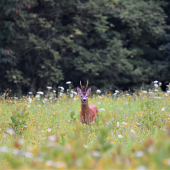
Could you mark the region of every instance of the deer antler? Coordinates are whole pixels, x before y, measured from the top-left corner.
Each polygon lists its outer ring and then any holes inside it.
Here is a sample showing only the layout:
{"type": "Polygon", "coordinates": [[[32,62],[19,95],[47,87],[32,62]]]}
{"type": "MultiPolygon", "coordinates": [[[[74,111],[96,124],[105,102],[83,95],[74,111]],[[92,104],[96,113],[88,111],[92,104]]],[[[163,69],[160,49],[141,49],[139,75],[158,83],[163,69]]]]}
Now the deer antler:
{"type": "Polygon", "coordinates": [[[88,79],[87,82],[85,92],[87,90],[88,86],[88,79]]]}
{"type": "Polygon", "coordinates": [[[83,90],[83,88],[80,80],[80,85],[82,92],[83,90]]]}

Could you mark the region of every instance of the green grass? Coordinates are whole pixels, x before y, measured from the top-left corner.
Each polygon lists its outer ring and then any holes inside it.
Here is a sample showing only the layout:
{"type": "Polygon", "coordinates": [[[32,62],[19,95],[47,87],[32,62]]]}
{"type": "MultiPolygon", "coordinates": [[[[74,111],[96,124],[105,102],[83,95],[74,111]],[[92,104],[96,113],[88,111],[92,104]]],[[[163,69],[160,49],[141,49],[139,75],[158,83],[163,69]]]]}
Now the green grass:
{"type": "Polygon", "coordinates": [[[168,168],[170,155],[168,151],[170,147],[170,140],[167,134],[165,135],[170,124],[170,106],[169,108],[170,97],[165,95],[161,92],[155,92],[151,93],[143,93],[128,95],[124,93],[114,96],[110,94],[103,96],[94,95],[89,98],[89,105],[96,105],[99,110],[99,117],[96,124],[91,124],[90,126],[80,123],[79,115],[80,113],[80,100],[78,96],[75,96],[76,100],[65,95],[61,97],[56,101],[48,101],[44,103],[42,100],[37,101],[35,98],[30,104],[26,96],[18,100],[8,98],[0,101],[0,111],[1,115],[0,128],[1,137],[0,142],[0,146],[6,146],[8,149],[8,153],[1,153],[1,168],[7,167],[10,168],[31,168],[52,168],[50,167],[69,169],[80,168],[105,168],[105,169],[114,167],[122,169],[133,168],[139,168],[140,166],[144,166],[150,168],[158,167],[163,168],[168,168]],[[15,135],[5,133],[6,128],[10,128],[9,123],[12,122],[10,118],[14,113],[19,112],[24,109],[26,107],[26,113],[29,113],[26,122],[27,129],[23,130],[20,127],[15,131],[15,135]],[[32,153],[31,158],[24,157],[21,151],[32,153]],[[144,154],[144,156],[139,157],[135,156],[141,149],[144,154]],[[55,142],[49,140],[49,136],[55,136],[55,142]],[[19,139],[24,139],[24,144],[19,143],[19,139]],[[13,154],[14,149],[16,149],[18,153],[13,154]],[[158,154],[158,148],[160,153],[165,152],[161,155],[158,154]],[[154,149],[151,153],[150,151],[154,145],[154,149]],[[122,134],[122,139],[117,136],[122,134]],[[36,161],[41,158],[42,162],[36,161]],[[100,111],[101,108],[105,109],[104,111],[100,111]],[[165,111],[160,110],[165,107],[165,111]]]}

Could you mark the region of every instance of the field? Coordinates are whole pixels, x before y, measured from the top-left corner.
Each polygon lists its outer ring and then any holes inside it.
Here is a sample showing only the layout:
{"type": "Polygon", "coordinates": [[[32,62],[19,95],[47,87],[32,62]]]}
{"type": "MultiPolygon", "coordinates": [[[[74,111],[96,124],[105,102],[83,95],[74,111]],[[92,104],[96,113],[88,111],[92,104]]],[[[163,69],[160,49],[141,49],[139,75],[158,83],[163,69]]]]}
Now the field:
{"type": "Polygon", "coordinates": [[[89,105],[96,105],[99,110],[99,116],[96,124],[87,125],[81,124],[79,116],[80,112],[80,101],[79,96],[74,93],[68,95],[64,94],[56,100],[53,93],[50,89],[45,96],[40,94],[35,97],[31,95],[25,96],[19,99],[14,97],[1,98],[0,105],[1,120],[0,123],[0,165],[1,169],[7,168],[10,169],[44,169],[42,168],[53,169],[136,169],[140,170],[153,169],[169,169],[170,163],[170,98],[169,94],[165,94],[158,90],[153,89],[151,92],[139,91],[132,94],[127,92],[114,94],[95,94],[89,97],[89,105]]]}

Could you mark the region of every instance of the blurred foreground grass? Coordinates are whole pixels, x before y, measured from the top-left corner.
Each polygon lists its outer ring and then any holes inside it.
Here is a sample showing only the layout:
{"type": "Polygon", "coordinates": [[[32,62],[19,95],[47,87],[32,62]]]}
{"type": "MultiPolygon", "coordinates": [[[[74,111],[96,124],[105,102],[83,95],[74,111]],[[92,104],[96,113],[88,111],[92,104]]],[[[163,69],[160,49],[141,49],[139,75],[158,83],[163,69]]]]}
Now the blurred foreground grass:
{"type": "Polygon", "coordinates": [[[170,96],[165,96],[162,92],[154,91],[147,93],[143,91],[129,95],[127,92],[114,95],[109,94],[104,96],[94,95],[89,98],[89,104],[96,105],[100,111],[96,124],[89,125],[82,125],[79,118],[80,106],[80,101],[78,96],[71,98],[66,95],[64,95],[56,100],[40,98],[38,100],[32,96],[23,97],[20,99],[8,98],[0,100],[0,111],[1,115],[0,126],[0,165],[1,169],[7,168],[10,169],[41,169],[45,168],[50,169],[109,169],[136,169],[140,170],[151,169],[169,169],[170,165],[170,106],[169,108],[170,96]]]}

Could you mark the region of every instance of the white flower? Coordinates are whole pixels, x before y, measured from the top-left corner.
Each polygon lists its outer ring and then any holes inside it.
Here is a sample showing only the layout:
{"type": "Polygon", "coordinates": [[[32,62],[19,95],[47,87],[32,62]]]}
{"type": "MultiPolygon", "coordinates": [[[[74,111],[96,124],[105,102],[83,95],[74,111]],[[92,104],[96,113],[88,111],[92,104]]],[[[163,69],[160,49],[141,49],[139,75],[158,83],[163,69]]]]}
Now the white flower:
{"type": "Polygon", "coordinates": [[[117,127],[119,127],[119,122],[117,122],[117,127]]]}
{"type": "Polygon", "coordinates": [[[167,90],[167,93],[170,94],[170,90],[167,90]]]}
{"type": "Polygon", "coordinates": [[[51,132],[52,131],[49,127],[47,130],[47,132],[51,132]]]}
{"type": "Polygon", "coordinates": [[[136,157],[141,157],[145,154],[141,151],[137,151],[135,154],[136,157]]]}
{"type": "Polygon", "coordinates": [[[115,93],[119,93],[119,90],[115,90],[115,93]]]}
{"type": "Polygon", "coordinates": [[[112,94],[115,95],[117,95],[117,93],[112,94]]]}
{"type": "Polygon", "coordinates": [[[122,135],[118,135],[118,138],[123,138],[123,136],[122,135]]]}
{"type": "Polygon", "coordinates": [[[56,141],[56,136],[50,136],[49,135],[48,140],[53,142],[56,141]]]}
{"type": "Polygon", "coordinates": [[[122,124],[127,125],[129,123],[122,122],[122,124]]]}
{"type": "Polygon", "coordinates": [[[148,92],[151,94],[153,94],[153,92],[148,92]]]}
{"type": "Polygon", "coordinates": [[[41,95],[45,94],[41,91],[36,92],[41,95]]]}
{"type": "Polygon", "coordinates": [[[73,98],[73,94],[70,94],[70,97],[73,98]]]}
{"type": "Polygon", "coordinates": [[[44,103],[48,101],[45,97],[43,100],[44,103]]]}
{"type": "Polygon", "coordinates": [[[24,156],[28,158],[33,158],[33,156],[31,152],[26,152],[25,151],[24,156]]]}
{"type": "Polygon", "coordinates": [[[14,97],[14,99],[19,99],[16,97],[14,97]]]}
{"type": "Polygon", "coordinates": [[[64,87],[60,86],[57,87],[59,88],[63,91],[64,91],[64,87]]]}
{"type": "Polygon", "coordinates": [[[54,166],[52,165],[54,164],[52,160],[48,160],[47,162],[46,160],[46,165],[50,166],[54,166]]]}
{"type": "Polygon", "coordinates": [[[58,94],[61,96],[64,94],[61,92],[58,94]]]}
{"type": "Polygon", "coordinates": [[[103,98],[101,96],[97,96],[101,99],[103,98]]]}
{"type": "Polygon", "coordinates": [[[97,89],[96,92],[97,93],[101,93],[101,90],[97,89]]]}
{"type": "Polygon", "coordinates": [[[84,145],[84,148],[88,148],[88,146],[86,145],[84,145]]]}
{"type": "Polygon", "coordinates": [[[97,151],[93,151],[92,154],[93,156],[100,157],[101,156],[101,152],[97,151]]]}
{"type": "Polygon", "coordinates": [[[100,109],[101,112],[106,110],[103,108],[100,109]]]}
{"type": "Polygon", "coordinates": [[[51,86],[47,86],[47,89],[50,90],[53,88],[51,86]]]}
{"type": "Polygon", "coordinates": [[[76,95],[77,95],[77,92],[72,92],[76,95]]]}
{"type": "Polygon", "coordinates": [[[128,103],[129,102],[124,103],[127,105],[128,103]]]}
{"type": "Polygon", "coordinates": [[[162,108],[161,111],[165,111],[165,108],[162,108]]]}
{"type": "Polygon", "coordinates": [[[155,98],[162,99],[159,97],[153,97],[155,98]]]}
{"type": "Polygon", "coordinates": [[[160,86],[158,84],[154,84],[155,88],[158,88],[160,86]]]}
{"type": "Polygon", "coordinates": [[[137,123],[137,126],[141,126],[141,124],[139,123],[137,123]]]}
{"type": "Polygon", "coordinates": [[[76,101],[76,98],[74,96],[73,100],[76,101]]]}
{"type": "Polygon", "coordinates": [[[142,166],[138,166],[137,169],[138,170],[147,170],[147,168],[145,166],[141,165],[142,166]]]}
{"type": "Polygon", "coordinates": [[[8,127],[5,131],[5,133],[13,135],[15,135],[15,131],[13,129],[9,128],[8,127]]]}
{"type": "Polygon", "coordinates": [[[143,93],[147,93],[147,91],[142,91],[143,93]]]}
{"type": "Polygon", "coordinates": [[[53,90],[53,93],[56,93],[56,90],[53,90]]]}
{"type": "Polygon", "coordinates": [[[125,94],[128,95],[129,95],[129,93],[125,94]]]}
{"type": "Polygon", "coordinates": [[[135,133],[135,131],[133,130],[130,131],[133,133],[135,133]]]}
{"type": "Polygon", "coordinates": [[[66,84],[71,84],[71,81],[67,81],[69,82],[66,82],[66,84]]]}
{"type": "Polygon", "coordinates": [[[158,82],[158,80],[156,80],[152,83],[157,84],[158,82]]]}
{"type": "Polygon", "coordinates": [[[31,104],[32,100],[31,97],[30,99],[29,97],[28,99],[31,104]]]}
{"type": "Polygon", "coordinates": [[[165,92],[165,96],[168,96],[167,92],[166,94],[165,92]]]}
{"type": "Polygon", "coordinates": [[[8,153],[6,152],[8,152],[8,148],[6,146],[2,146],[1,148],[0,146],[0,152],[8,153]]]}
{"type": "Polygon", "coordinates": [[[30,94],[32,94],[32,92],[27,92],[30,94]]]}

